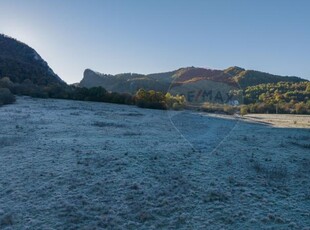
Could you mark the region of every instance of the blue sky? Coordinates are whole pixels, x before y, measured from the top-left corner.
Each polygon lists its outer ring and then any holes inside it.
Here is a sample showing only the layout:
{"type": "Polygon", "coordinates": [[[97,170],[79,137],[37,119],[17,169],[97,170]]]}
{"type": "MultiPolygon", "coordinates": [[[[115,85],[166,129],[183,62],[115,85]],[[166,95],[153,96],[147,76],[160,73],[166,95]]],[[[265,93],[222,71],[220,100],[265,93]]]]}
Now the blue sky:
{"type": "Polygon", "coordinates": [[[46,60],[56,73],[68,83],[80,82],[85,67],[101,72],[113,74],[127,72],[150,73],[168,71],[188,66],[192,66],[221,69],[236,65],[248,69],[253,69],[283,75],[293,75],[310,79],[310,1],[306,0],[289,1],[284,0],[177,0],[46,0],[0,0],[0,32],[18,39],[33,47],[46,60]]]}

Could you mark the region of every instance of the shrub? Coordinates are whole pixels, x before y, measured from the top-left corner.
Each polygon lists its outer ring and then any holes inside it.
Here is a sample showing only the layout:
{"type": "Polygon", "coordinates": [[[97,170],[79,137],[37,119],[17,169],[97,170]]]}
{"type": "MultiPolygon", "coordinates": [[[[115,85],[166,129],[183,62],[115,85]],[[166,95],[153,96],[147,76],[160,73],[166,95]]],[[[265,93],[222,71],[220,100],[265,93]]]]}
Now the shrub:
{"type": "Polygon", "coordinates": [[[9,89],[5,88],[0,88],[0,105],[10,104],[15,102],[15,97],[11,92],[9,89]]]}
{"type": "Polygon", "coordinates": [[[240,114],[243,116],[247,114],[248,113],[248,109],[247,106],[243,105],[244,106],[241,106],[240,110],[240,114]]]}
{"type": "Polygon", "coordinates": [[[13,86],[13,82],[11,81],[9,77],[4,77],[0,79],[0,88],[11,88],[13,86]]]}
{"type": "Polygon", "coordinates": [[[137,106],[142,108],[161,109],[167,109],[167,107],[165,101],[165,96],[160,92],[155,92],[154,90],[146,91],[143,89],[139,89],[141,90],[138,90],[134,98],[135,98],[135,102],[137,106]]]}
{"type": "Polygon", "coordinates": [[[236,108],[235,108],[232,106],[228,105],[224,105],[223,107],[223,111],[227,114],[232,115],[236,112],[236,108]]]}
{"type": "Polygon", "coordinates": [[[175,110],[182,110],[184,107],[185,106],[176,102],[174,104],[173,102],[172,109],[175,110]]]}

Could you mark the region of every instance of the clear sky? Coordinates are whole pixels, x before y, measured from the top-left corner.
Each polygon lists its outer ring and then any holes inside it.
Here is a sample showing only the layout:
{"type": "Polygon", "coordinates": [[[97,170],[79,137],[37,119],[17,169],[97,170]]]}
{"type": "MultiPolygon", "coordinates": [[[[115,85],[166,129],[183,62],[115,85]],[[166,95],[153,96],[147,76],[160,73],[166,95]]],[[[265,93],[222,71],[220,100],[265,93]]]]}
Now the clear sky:
{"type": "Polygon", "coordinates": [[[235,65],[248,69],[253,69],[283,75],[293,75],[310,79],[310,1],[306,0],[166,0],[0,0],[0,32],[15,38],[26,43],[35,49],[49,64],[54,71],[63,79],[69,83],[79,82],[82,78],[84,69],[89,68],[100,72],[113,74],[126,72],[147,73],[169,71],[183,67],[192,66],[222,69],[235,65]]]}

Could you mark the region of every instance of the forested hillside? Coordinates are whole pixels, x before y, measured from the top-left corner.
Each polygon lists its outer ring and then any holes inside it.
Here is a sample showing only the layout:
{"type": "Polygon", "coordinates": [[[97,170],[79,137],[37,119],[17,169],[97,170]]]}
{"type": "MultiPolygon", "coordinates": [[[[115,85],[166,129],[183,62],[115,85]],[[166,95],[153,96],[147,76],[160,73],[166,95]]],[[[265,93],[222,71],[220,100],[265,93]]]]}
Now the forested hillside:
{"type": "Polygon", "coordinates": [[[244,92],[244,103],[247,105],[242,109],[243,113],[249,112],[254,113],[289,113],[306,114],[310,114],[310,82],[301,82],[297,83],[285,82],[281,82],[277,83],[262,84],[254,86],[247,87],[244,92]]]}
{"type": "Polygon", "coordinates": [[[0,34],[0,78],[9,77],[12,82],[21,84],[25,82],[30,82],[36,85],[45,86],[51,84],[65,85],[58,75],[53,72],[53,71],[34,49],[25,44],[7,36],[0,34]]]}
{"type": "Polygon", "coordinates": [[[275,75],[258,71],[248,70],[238,67],[233,67],[223,70],[218,70],[193,67],[188,67],[168,72],[149,74],[143,75],[145,74],[127,73],[114,75],[108,74],[102,74],[86,68],[84,72],[83,78],[79,84],[79,86],[89,88],[99,86],[103,87],[109,91],[134,94],[141,88],[148,90],[160,91],[165,93],[175,85],[185,84],[208,80],[210,81],[223,83],[244,89],[249,86],[267,83],[275,83],[283,81],[290,82],[301,82],[306,80],[301,78],[275,75]]]}
{"type": "Polygon", "coordinates": [[[219,70],[191,67],[182,68],[168,72],[149,74],[126,73],[114,75],[102,74],[89,69],[85,70],[83,80],[77,85],[69,86],[57,75],[53,71],[34,49],[25,44],[7,36],[0,34],[0,105],[11,103],[15,101],[14,95],[26,95],[34,97],[67,99],[130,104],[134,104],[142,108],[171,109],[191,108],[192,104],[188,99],[190,95],[198,102],[195,106],[209,112],[217,112],[234,113],[241,108],[241,113],[289,113],[310,114],[310,84],[307,80],[296,77],[280,76],[262,72],[244,69],[239,67],[233,67],[223,70],[219,70]],[[208,102],[199,99],[205,99],[206,94],[212,97],[212,89],[216,98],[222,89],[221,96],[227,96],[227,100],[208,102]],[[233,99],[232,95],[243,96],[239,103],[232,105],[233,99]],[[240,103],[245,105],[240,107],[240,103]]]}

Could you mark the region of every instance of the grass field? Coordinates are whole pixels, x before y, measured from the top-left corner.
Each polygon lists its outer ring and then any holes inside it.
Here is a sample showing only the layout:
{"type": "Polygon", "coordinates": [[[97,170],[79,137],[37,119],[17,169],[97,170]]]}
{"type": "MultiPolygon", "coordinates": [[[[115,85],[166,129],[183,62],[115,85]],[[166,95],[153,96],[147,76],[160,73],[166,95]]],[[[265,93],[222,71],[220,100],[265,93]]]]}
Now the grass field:
{"type": "Polygon", "coordinates": [[[0,229],[7,229],[184,229],[310,229],[310,140],[309,117],[281,115],[248,115],[243,118],[238,118],[180,111],[165,111],[142,109],[130,106],[100,103],[18,97],[16,104],[0,107],[0,160],[1,164],[0,185],[0,229]]]}

